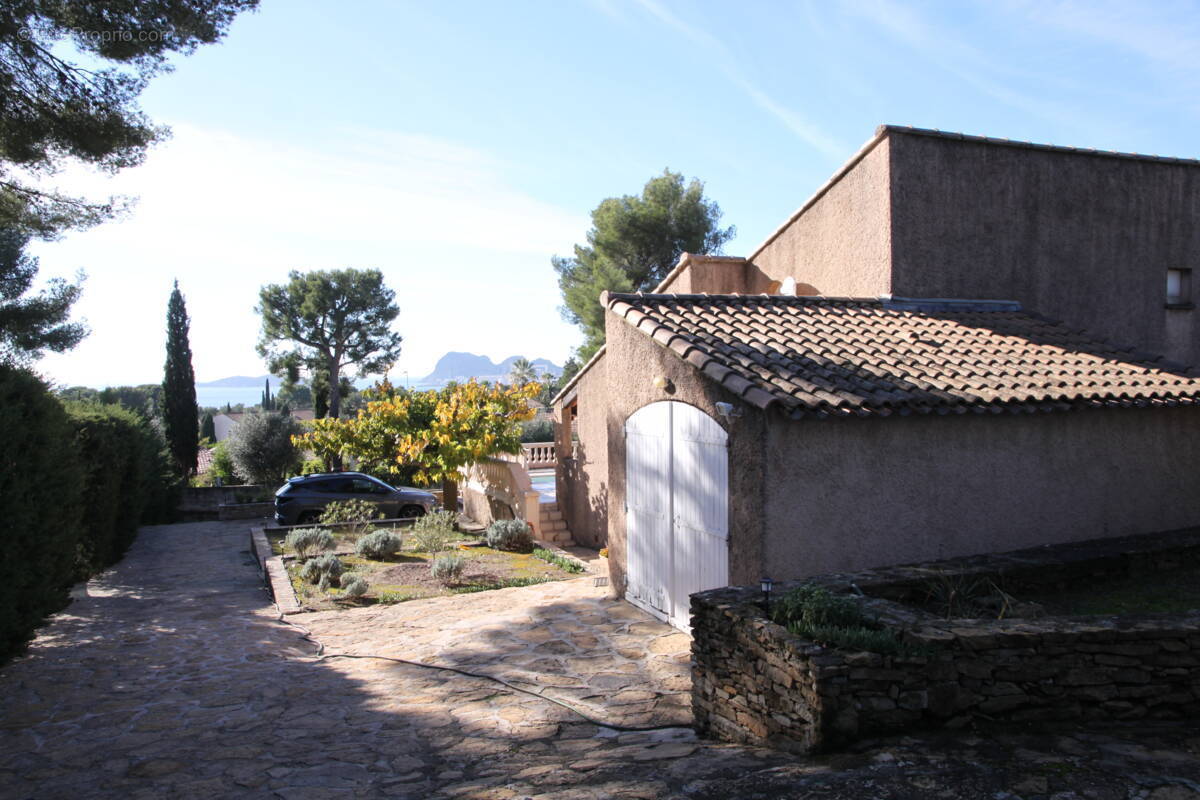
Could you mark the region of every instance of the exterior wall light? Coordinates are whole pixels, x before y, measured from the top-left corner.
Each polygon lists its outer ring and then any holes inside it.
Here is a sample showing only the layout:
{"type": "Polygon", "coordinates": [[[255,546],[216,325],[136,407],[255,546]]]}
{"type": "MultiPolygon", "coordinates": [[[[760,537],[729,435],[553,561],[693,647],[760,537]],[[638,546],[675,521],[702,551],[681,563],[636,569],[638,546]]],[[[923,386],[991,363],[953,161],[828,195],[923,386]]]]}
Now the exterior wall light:
{"type": "Polygon", "coordinates": [[[675,387],[672,381],[667,376],[658,376],[653,382],[653,387],[661,391],[664,391],[669,394],[673,394],[675,390],[675,387]]]}
{"type": "Polygon", "coordinates": [[[734,407],[731,403],[723,402],[716,402],[715,407],[716,413],[728,421],[729,420],[740,418],[742,415],[742,409],[734,407]]]}
{"type": "Polygon", "coordinates": [[[763,596],[763,601],[764,611],[769,619],[771,614],[770,605],[770,600],[773,587],[773,580],[769,577],[763,577],[760,581],[760,586],[763,596]]]}

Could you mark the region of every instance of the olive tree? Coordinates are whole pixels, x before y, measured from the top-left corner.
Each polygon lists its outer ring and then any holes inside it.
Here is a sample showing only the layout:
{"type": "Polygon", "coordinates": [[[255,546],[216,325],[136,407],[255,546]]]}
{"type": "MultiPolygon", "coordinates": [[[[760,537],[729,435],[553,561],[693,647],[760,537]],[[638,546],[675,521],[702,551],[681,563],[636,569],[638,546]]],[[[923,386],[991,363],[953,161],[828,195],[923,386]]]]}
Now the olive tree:
{"type": "Polygon", "coordinates": [[[228,452],[238,473],[253,483],[270,485],[280,483],[300,467],[300,453],[291,438],[303,433],[302,427],[290,414],[274,412],[251,412],[244,415],[228,439],[228,452]]]}

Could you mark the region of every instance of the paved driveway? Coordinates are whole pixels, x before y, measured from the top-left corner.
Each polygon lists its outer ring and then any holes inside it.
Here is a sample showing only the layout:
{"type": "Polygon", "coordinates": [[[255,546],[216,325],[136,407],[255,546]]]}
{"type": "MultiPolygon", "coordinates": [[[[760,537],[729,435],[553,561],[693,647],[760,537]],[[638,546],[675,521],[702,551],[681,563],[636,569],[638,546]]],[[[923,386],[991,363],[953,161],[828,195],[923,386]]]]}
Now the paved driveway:
{"type": "MultiPolygon", "coordinates": [[[[146,528],[119,567],[89,584],[72,605],[43,629],[27,656],[0,668],[0,798],[313,797],[623,798],[630,797],[1012,798],[1023,797],[1178,800],[1200,796],[1200,733],[1188,725],[1128,727],[1109,732],[1049,732],[907,738],[868,744],[855,753],[801,760],[759,749],[697,742],[686,728],[633,734],[591,724],[559,705],[479,679],[376,659],[319,659],[297,630],[278,621],[246,550],[246,523],[202,523],[146,528]]],[[[366,653],[424,660],[495,675],[576,705],[602,721],[639,724],[686,722],[685,639],[623,604],[612,603],[585,580],[346,612],[295,616],[334,652],[366,653]]]]}

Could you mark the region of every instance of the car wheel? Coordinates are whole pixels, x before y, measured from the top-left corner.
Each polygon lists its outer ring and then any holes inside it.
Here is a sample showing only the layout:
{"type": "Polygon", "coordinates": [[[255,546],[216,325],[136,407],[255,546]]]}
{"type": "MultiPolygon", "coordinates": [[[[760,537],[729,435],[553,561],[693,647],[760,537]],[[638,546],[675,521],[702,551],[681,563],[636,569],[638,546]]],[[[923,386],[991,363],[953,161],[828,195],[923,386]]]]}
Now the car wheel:
{"type": "Polygon", "coordinates": [[[310,524],[315,522],[318,520],[319,516],[317,512],[312,510],[300,512],[297,518],[297,524],[310,524]]]}
{"type": "Polygon", "coordinates": [[[399,514],[400,518],[413,518],[425,516],[425,510],[422,506],[416,505],[406,505],[401,508],[399,514]]]}

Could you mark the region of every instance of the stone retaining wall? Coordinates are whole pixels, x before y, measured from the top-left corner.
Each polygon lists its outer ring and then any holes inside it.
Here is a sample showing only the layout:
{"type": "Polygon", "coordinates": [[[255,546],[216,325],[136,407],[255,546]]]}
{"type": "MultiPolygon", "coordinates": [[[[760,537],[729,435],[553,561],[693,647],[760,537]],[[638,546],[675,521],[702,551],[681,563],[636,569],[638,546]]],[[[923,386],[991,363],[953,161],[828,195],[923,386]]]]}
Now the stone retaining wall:
{"type": "Polygon", "coordinates": [[[223,521],[228,520],[274,518],[274,502],[269,502],[257,503],[221,504],[218,508],[218,519],[223,521]]]}
{"type": "MultiPolygon", "coordinates": [[[[1184,532],[1087,543],[812,579],[834,591],[865,591],[864,605],[886,625],[901,630],[908,656],[842,651],[808,642],[765,618],[758,587],[734,587],[696,594],[692,599],[693,665],[693,706],[698,731],[715,738],[809,751],[835,748],[862,737],[933,726],[958,727],[974,721],[1165,718],[1200,717],[1200,612],[1112,617],[1047,617],[1021,620],[943,619],[886,597],[910,597],[930,576],[992,576],[1009,586],[1064,583],[1135,567],[1168,566],[1200,556],[1200,534],[1184,532]]],[[[795,583],[777,587],[782,594],[795,583]]]]}
{"type": "Polygon", "coordinates": [[[215,487],[187,487],[183,488],[180,500],[180,509],[184,511],[216,510],[220,505],[236,503],[238,495],[262,491],[265,486],[248,484],[249,485],[235,485],[215,487]]]}

